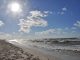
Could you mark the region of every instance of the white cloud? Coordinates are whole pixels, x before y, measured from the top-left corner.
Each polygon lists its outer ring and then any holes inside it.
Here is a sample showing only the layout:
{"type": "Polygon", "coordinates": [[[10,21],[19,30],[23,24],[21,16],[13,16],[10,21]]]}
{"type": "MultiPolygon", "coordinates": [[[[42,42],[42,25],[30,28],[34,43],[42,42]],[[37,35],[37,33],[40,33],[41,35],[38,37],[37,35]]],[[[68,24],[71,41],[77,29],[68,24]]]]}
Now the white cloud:
{"type": "Polygon", "coordinates": [[[63,32],[64,31],[60,28],[56,28],[58,29],[49,29],[45,31],[40,32],[36,32],[35,34],[46,35],[57,34],[62,34],[63,32]]]}
{"type": "Polygon", "coordinates": [[[66,13],[62,11],[58,12],[57,13],[57,14],[62,15],[64,15],[66,13]]]}
{"type": "Polygon", "coordinates": [[[63,9],[62,7],[62,11],[67,11],[67,8],[65,6],[63,9]]]}
{"type": "Polygon", "coordinates": [[[30,32],[30,28],[31,24],[30,23],[32,22],[28,21],[24,20],[25,19],[20,19],[20,23],[17,25],[20,25],[20,30],[18,31],[29,32],[30,32]]]}
{"type": "Polygon", "coordinates": [[[3,21],[0,20],[0,27],[4,25],[3,21]]]}
{"type": "Polygon", "coordinates": [[[11,34],[6,33],[2,32],[0,32],[0,39],[10,39],[11,38],[11,34]]]}
{"type": "Polygon", "coordinates": [[[56,30],[54,29],[48,29],[50,30],[46,30],[41,32],[35,32],[35,34],[46,35],[51,33],[55,33],[56,30]]]}
{"type": "Polygon", "coordinates": [[[72,27],[68,28],[70,27],[65,27],[65,30],[76,30],[78,28],[74,27],[72,27]]]}
{"type": "Polygon", "coordinates": [[[35,10],[37,11],[32,11],[30,12],[31,16],[29,17],[36,17],[34,18],[39,17],[45,17],[44,13],[43,13],[40,11],[35,10]]]}
{"type": "Polygon", "coordinates": [[[53,38],[54,37],[55,38],[56,37],[60,38],[58,37],[73,37],[80,36],[80,35],[76,34],[78,33],[75,29],[69,28],[71,29],[67,28],[53,28],[55,29],[50,29],[43,31],[39,32],[35,32],[35,35],[46,38],[47,37],[48,38],[49,37],[53,38]]]}
{"type": "Polygon", "coordinates": [[[47,13],[51,14],[54,12],[48,11],[44,11],[45,14],[49,14],[47,13]]]}
{"type": "Polygon", "coordinates": [[[60,10],[62,11],[58,11],[57,14],[62,15],[64,15],[66,13],[67,9],[68,8],[64,7],[60,10]]]}
{"type": "Polygon", "coordinates": [[[30,32],[32,27],[46,27],[48,25],[47,21],[43,19],[43,17],[47,17],[49,12],[42,11],[44,12],[39,11],[35,10],[37,11],[32,11],[29,13],[29,17],[28,15],[26,19],[22,19],[18,20],[21,22],[18,24],[20,26],[20,30],[18,30],[24,32],[29,33],[30,32]]]}
{"type": "Polygon", "coordinates": [[[80,28],[80,21],[78,21],[73,25],[80,28]]]}

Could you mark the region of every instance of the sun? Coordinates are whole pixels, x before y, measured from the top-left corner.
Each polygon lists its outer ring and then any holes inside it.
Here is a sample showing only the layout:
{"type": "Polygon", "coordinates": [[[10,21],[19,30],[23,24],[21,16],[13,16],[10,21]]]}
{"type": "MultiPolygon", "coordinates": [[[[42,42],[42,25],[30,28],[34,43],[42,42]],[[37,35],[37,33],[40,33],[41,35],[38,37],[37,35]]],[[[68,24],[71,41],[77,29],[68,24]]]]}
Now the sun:
{"type": "Polygon", "coordinates": [[[21,6],[19,3],[15,2],[11,3],[8,5],[9,10],[13,12],[14,13],[18,13],[22,11],[21,6]]]}
{"type": "Polygon", "coordinates": [[[11,6],[11,11],[16,12],[18,12],[20,9],[20,5],[17,3],[12,3],[11,6]]]}

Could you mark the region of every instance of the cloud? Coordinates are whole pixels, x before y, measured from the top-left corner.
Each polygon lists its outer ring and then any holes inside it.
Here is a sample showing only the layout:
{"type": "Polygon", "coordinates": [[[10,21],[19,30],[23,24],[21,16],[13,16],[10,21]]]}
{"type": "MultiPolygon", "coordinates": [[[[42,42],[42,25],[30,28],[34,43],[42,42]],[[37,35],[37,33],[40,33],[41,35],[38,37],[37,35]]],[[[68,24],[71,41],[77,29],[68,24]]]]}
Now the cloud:
{"type": "Polygon", "coordinates": [[[60,38],[58,37],[73,37],[80,36],[80,35],[76,34],[79,33],[73,28],[74,29],[70,28],[55,28],[53,29],[49,29],[44,31],[36,32],[35,33],[36,36],[38,36],[46,38],[47,37],[48,38],[49,37],[53,38],[54,37],[55,38],[56,37],[60,38]]]}
{"type": "Polygon", "coordinates": [[[44,11],[45,14],[52,14],[54,12],[48,11],[44,11]]]}
{"type": "Polygon", "coordinates": [[[73,25],[80,28],[80,21],[78,21],[73,25]]]}
{"type": "Polygon", "coordinates": [[[68,8],[64,7],[61,9],[61,11],[56,12],[60,15],[64,15],[66,13],[67,9],[68,8]]]}
{"type": "Polygon", "coordinates": [[[48,24],[46,20],[45,21],[44,17],[47,17],[49,13],[49,11],[42,11],[44,12],[39,11],[35,10],[37,11],[30,11],[30,12],[26,19],[22,19],[18,20],[21,22],[18,24],[20,26],[20,30],[18,30],[24,32],[29,33],[30,32],[32,27],[46,27],[48,24]]]}
{"type": "Polygon", "coordinates": [[[63,6],[62,11],[67,11],[67,9],[68,8],[64,7],[63,6]]]}
{"type": "Polygon", "coordinates": [[[71,29],[76,30],[74,29],[78,29],[75,27],[71,27],[71,29]]]}
{"type": "Polygon", "coordinates": [[[62,29],[58,28],[56,29],[50,29],[40,32],[36,32],[35,34],[45,35],[54,34],[60,34],[64,31],[62,29]]]}
{"type": "Polygon", "coordinates": [[[65,30],[76,30],[78,28],[74,27],[72,27],[68,28],[70,27],[65,27],[65,30]]]}
{"type": "Polygon", "coordinates": [[[64,12],[59,13],[62,15],[66,13],[64,12]]]}
{"type": "Polygon", "coordinates": [[[31,16],[29,16],[30,18],[33,17],[37,18],[38,16],[38,18],[41,17],[45,17],[45,14],[40,11],[35,10],[37,11],[32,11],[30,12],[31,16]]]}
{"type": "Polygon", "coordinates": [[[0,32],[0,39],[10,39],[11,38],[11,34],[6,33],[2,32],[0,32]]]}
{"type": "Polygon", "coordinates": [[[3,21],[0,20],[0,27],[4,25],[3,21]]]}

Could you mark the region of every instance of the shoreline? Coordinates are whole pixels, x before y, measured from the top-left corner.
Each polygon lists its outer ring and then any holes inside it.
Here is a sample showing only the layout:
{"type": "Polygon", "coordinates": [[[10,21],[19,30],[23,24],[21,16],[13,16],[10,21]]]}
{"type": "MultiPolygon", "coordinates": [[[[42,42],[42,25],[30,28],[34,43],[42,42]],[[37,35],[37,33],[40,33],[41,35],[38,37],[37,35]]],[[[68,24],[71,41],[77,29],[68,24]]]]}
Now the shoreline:
{"type": "Polygon", "coordinates": [[[23,49],[24,51],[29,52],[35,55],[36,56],[40,57],[41,60],[80,60],[80,55],[75,56],[75,52],[77,55],[78,52],[77,51],[73,51],[73,52],[69,50],[70,51],[64,50],[59,50],[61,49],[50,51],[49,51],[43,48],[39,48],[33,45],[33,43],[26,42],[28,43],[24,44],[26,43],[16,42],[15,42],[11,41],[13,42],[9,42],[23,49]],[[31,44],[31,45],[30,46],[30,44],[31,44]]]}
{"type": "Polygon", "coordinates": [[[10,42],[12,44],[23,49],[24,51],[32,54],[35,56],[39,57],[40,59],[41,60],[61,60],[59,59],[58,58],[51,55],[49,55],[43,52],[38,49],[33,48],[29,47],[25,47],[24,45],[20,44],[17,42],[16,43],[10,42]]]}

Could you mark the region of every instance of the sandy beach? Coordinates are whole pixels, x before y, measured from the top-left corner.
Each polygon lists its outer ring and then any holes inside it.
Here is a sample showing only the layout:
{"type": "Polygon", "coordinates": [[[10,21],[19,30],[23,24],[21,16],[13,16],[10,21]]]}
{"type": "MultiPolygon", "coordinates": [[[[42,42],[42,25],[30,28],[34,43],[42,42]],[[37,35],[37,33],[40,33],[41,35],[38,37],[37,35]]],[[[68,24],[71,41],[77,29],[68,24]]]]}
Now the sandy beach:
{"type": "Polygon", "coordinates": [[[50,46],[47,45],[47,47],[49,47],[49,49],[47,49],[46,47],[42,47],[46,45],[44,45],[40,44],[42,43],[38,44],[27,41],[26,43],[20,42],[19,42],[16,40],[7,40],[9,41],[5,40],[7,41],[3,40],[0,40],[0,60],[80,60],[80,51],[75,50],[71,51],[73,50],[58,49],[52,49],[54,50],[50,49],[50,46]]]}
{"type": "Polygon", "coordinates": [[[37,42],[25,41],[21,40],[23,41],[21,43],[19,39],[19,41],[14,39],[15,40],[9,40],[8,42],[21,48],[26,52],[28,52],[34,55],[34,56],[38,56],[40,60],[80,60],[80,51],[77,51],[80,49],[77,50],[78,47],[75,48],[74,46],[57,46],[54,44],[53,46],[46,44],[45,45],[42,41],[41,43],[37,42]],[[65,48],[66,48],[66,49],[65,50],[65,48]]]}
{"type": "Polygon", "coordinates": [[[33,49],[34,50],[27,48],[26,48],[22,46],[22,47],[17,45],[17,44],[14,45],[5,41],[6,40],[0,40],[0,60],[57,60],[55,58],[49,55],[47,55],[37,50],[33,49]]]}
{"type": "Polygon", "coordinates": [[[40,60],[38,56],[35,56],[31,53],[23,51],[24,50],[11,44],[3,40],[0,40],[0,60],[40,60]]]}
{"type": "Polygon", "coordinates": [[[9,43],[10,43],[21,48],[26,52],[30,53],[37,57],[41,60],[60,60],[58,58],[48,54],[44,53],[44,51],[40,51],[39,49],[34,47],[28,46],[28,44],[33,44],[28,41],[28,42],[25,46],[25,44],[14,41],[9,41],[9,43]]]}

